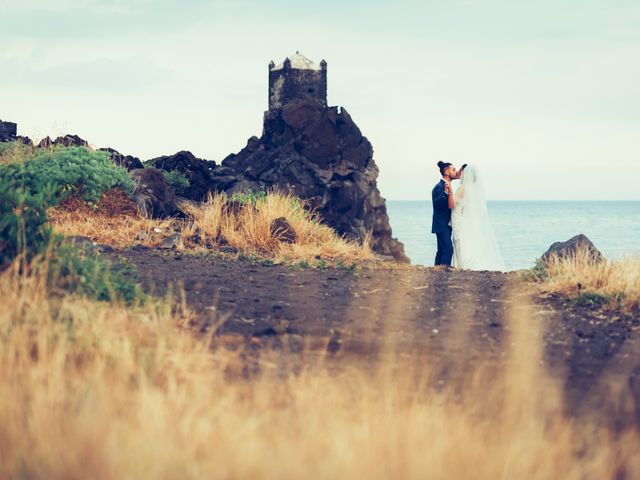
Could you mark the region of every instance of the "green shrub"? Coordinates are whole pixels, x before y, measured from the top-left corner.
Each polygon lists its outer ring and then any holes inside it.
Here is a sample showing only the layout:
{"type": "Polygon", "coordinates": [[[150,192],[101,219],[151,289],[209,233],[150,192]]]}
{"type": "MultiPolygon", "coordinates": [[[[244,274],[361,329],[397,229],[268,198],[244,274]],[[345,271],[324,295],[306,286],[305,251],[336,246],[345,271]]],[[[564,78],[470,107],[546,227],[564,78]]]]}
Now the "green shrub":
{"type": "Polygon", "coordinates": [[[92,299],[103,301],[122,301],[128,304],[143,303],[145,298],[137,279],[137,272],[129,265],[111,263],[95,252],[80,249],[75,246],[58,242],[49,261],[48,272],[48,283],[51,288],[82,295],[92,299]]]}
{"type": "Polygon", "coordinates": [[[168,184],[173,188],[174,192],[178,195],[183,195],[188,187],[190,187],[190,180],[181,172],[177,170],[173,170],[169,171],[161,170],[168,184]]]}
{"type": "Polygon", "coordinates": [[[328,266],[329,265],[327,261],[323,259],[320,259],[316,261],[314,266],[318,269],[326,269],[328,266]]]}
{"type": "Polygon", "coordinates": [[[541,282],[549,278],[549,274],[546,263],[540,259],[537,259],[534,267],[526,272],[525,277],[528,280],[536,282],[541,282]]]}
{"type": "Polygon", "coordinates": [[[231,195],[230,201],[239,203],[244,205],[248,205],[250,204],[255,206],[259,201],[266,199],[267,195],[266,191],[262,191],[254,192],[250,191],[248,192],[237,192],[231,195]]]}
{"type": "Polygon", "coordinates": [[[68,147],[43,150],[38,149],[26,157],[24,162],[0,164],[0,177],[11,185],[15,189],[19,188],[31,195],[36,195],[46,190],[50,195],[47,201],[50,205],[54,205],[68,196],[77,194],[89,202],[97,202],[105,190],[112,188],[119,187],[128,192],[132,192],[135,185],[134,181],[129,177],[126,170],[110,161],[107,153],[94,151],[83,147],[68,147]]]}
{"type": "Polygon", "coordinates": [[[614,296],[599,292],[588,290],[580,292],[575,301],[578,306],[585,307],[590,307],[594,308],[601,307],[610,303],[614,300],[614,296]]]}
{"type": "Polygon", "coordinates": [[[3,178],[0,182],[0,270],[6,267],[18,256],[23,254],[27,262],[47,249],[51,236],[51,228],[47,225],[46,208],[46,198],[50,196],[50,192],[46,190],[33,194],[20,189],[16,189],[3,178]]]}
{"type": "Polygon", "coordinates": [[[355,262],[346,263],[342,260],[338,260],[336,264],[336,268],[341,270],[345,270],[351,272],[355,272],[357,269],[357,263],[355,262]]]}
{"type": "Polygon", "coordinates": [[[6,268],[18,257],[22,255],[25,262],[34,262],[36,266],[47,260],[47,279],[50,288],[80,294],[93,299],[108,301],[123,301],[129,304],[145,300],[132,267],[111,264],[94,252],[79,249],[67,243],[62,237],[53,234],[47,222],[46,208],[48,199],[55,197],[52,184],[45,185],[41,191],[34,193],[15,187],[9,179],[0,176],[0,270],[6,268]]]}

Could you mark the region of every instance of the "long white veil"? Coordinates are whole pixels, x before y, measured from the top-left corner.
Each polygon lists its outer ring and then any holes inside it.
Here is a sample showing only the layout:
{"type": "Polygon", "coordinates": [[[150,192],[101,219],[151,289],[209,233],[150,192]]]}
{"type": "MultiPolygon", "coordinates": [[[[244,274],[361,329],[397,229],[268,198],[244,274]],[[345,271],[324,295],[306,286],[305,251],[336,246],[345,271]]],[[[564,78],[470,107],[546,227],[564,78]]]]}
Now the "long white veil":
{"type": "Polygon", "coordinates": [[[454,235],[458,249],[455,253],[456,263],[461,268],[476,270],[482,270],[505,271],[505,265],[497,244],[494,232],[489,219],[484,191],[478,169],[470,165],[464,169],[459,189],[460,197],[457,202],[454,211],[453,226],[455,230],[454,235]]]}

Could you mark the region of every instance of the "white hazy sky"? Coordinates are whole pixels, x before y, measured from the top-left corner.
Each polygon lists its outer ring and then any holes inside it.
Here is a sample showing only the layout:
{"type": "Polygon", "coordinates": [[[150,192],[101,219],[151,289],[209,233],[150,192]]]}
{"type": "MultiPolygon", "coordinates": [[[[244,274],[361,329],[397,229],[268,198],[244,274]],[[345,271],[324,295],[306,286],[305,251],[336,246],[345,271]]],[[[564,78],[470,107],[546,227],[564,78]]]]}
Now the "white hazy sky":
{"type": "Polygon", "coordinates": [[[242,148],[250,135],[261,135],[262,113],[267,107],[267,65],[299,50],[314,61],[328,61],[329,103],[345,107],[374,146],[381,191],[387,199],[426,199],[438,177],[437,160],[474,164],[483,171],[489,199],[640,199],[628,178],[640,178],[640,2],[636,0],[509,0],[389,1],[197,0],[0,0],[0,119],[18,122],[19,133],[37,139],[49,135],[76,133],[96,147],[109,146],[145,159],[186,149],[201,157],[218,161],[242,148]]]}

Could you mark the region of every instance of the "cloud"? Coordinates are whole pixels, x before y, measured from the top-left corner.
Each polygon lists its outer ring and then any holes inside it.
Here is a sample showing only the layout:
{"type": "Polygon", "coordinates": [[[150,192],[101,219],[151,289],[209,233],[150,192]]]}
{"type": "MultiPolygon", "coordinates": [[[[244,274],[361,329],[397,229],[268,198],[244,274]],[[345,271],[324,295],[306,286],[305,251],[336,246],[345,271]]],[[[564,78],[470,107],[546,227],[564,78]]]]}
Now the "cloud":
{"type": "Polygon", "coordinates": [[[60,2],[34,0],[23,3],[14,2],[2,7],[4,11],[0,17],[0,38],[75,38],[105,36],[115,36],[130,32],[151,32],[176,31],[190,26],[220,9],[226,9],[230,2],[209,2],[205,0],[191,0],[183,2],[176,0],[137,0],[129,1],[112,0],[108,1],[96,0],[68,0],[60,2]]]}
{"type": "Polygon", "coordinates": [[[14,58],[0,61],[0,69],[3,73],[0,77],[0,84],[9,87],[18,85],[22,87],[29,86],[40,88],[44,88],[53,92],[57,90],[107,91],[133,93],[141,89],[167,81],[174,76],[172,71],[155,65],[147,59],[138,57],[130,57],[121,59],[110,59],[64,60],[48,66],[36,65],[30,62],[14,58]]]}

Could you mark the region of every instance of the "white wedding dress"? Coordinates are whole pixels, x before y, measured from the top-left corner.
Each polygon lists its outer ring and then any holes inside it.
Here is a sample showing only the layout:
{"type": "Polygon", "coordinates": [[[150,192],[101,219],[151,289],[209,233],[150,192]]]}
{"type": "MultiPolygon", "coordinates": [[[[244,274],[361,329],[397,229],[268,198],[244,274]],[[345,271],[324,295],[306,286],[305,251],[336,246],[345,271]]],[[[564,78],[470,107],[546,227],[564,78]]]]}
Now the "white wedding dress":
{"type": "Polygon", "coordinates": [[[505,265],[499,250],[489,218],[483,189],[477,169],[472,166],[467,166],[463,172],[461,179],[461,184],[455,195],[455,203],[451,218],[452,232],[454,247],[453,266],[458,269],[477,270],[504,271],[505,265]]]}

